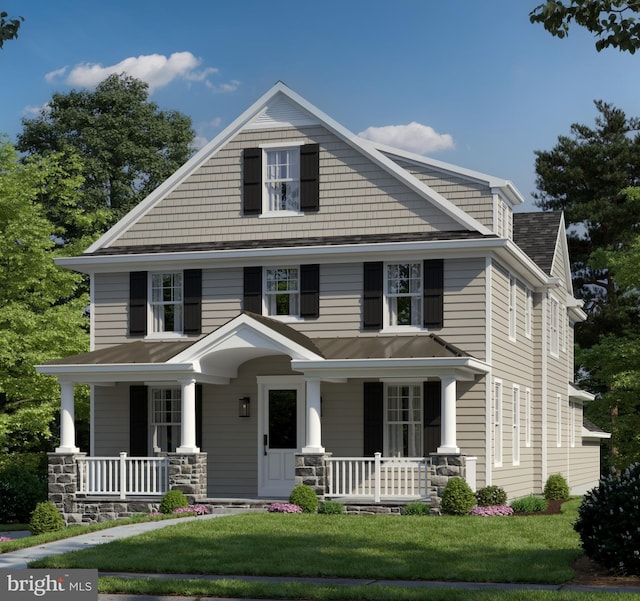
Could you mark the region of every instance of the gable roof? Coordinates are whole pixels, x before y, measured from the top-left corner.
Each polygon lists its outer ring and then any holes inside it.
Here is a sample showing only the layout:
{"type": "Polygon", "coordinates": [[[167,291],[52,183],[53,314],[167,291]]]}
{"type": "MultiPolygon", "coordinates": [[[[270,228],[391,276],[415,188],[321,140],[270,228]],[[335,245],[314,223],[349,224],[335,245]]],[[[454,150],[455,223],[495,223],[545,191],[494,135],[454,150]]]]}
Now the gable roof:
{"type": "Polygon", "coordinates": [[[197,153],[161,185],[87,249],[86,253],[94,253],[110,245],[168,195],[174,189],[214,155],[242,130],[276,125],[319,124],[357,150],[420,196],[460,224],[461,229],[476,231],[482,234],[489,234],[490,230],[430,187],[412,175],[374,146],[355,135],[286,86],[283,82],[278,82],[217,136],[197,153]]]}
{"type": "Polygon", "coordinates": [[[533,260],[546,274],[550,275],[553,264],[559,232],[562,224],[562,212],[548,212],[513,213],[513,240],[529,258],[533,260]]]}

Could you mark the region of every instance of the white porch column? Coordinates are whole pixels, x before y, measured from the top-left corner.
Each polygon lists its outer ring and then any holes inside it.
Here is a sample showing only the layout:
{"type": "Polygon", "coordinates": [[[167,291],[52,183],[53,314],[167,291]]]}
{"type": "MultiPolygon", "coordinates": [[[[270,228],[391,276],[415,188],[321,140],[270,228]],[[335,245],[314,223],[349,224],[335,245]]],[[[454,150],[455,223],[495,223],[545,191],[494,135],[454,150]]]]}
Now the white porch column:
{"type": "Polygon", "coordinates": [[[302,449],[302,453],[324,453],[325,450],[321,443],[321,383],[319,379],[306,379],[306,438],[305,445],[302,449]]]}
{"type": "Polygon", "coordinates": [[[196,445],[196,379],[188,379],[180,382],[182,387],[181,400],[181,444],[176,450],[177,453],[199,453],[200,449],[196,445]]]}
{"type": "Polygon", "coordinates": [[[60,381],[61,391],[60,437],[60,446],[55,449],[55,453],[61,453],[65,454],[72,453],[78,453],[80,449],[76,446],[75,439],[75,432],[74,389],[74,383],[69,381],[60,381]]]}
{"type": "Polygon", "coordinates": [[[437,448],[437,453],[442,454],[459,454],[461,449],[457,446],[456,431],[456,398],[457,394],[456,379],[453,375],[441,376],[441,445],[437,448]]]}

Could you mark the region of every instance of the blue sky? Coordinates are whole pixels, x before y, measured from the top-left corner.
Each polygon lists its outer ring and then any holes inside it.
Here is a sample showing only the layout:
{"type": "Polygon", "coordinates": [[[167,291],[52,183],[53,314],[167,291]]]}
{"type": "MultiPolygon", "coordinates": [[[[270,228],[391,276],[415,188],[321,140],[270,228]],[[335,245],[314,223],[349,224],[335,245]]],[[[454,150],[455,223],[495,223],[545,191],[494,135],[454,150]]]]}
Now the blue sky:
{"type": "Polygon", "coordinates": [[[286,0],[186,0],[180,3],[157,0],[0,0],[0,9],[25,18],[18,39],[6,42],[0,53],[0,131],[14,138],[21,129],[21,120],[46,104],[54,92],[91,87],[110,72],[126,70],[151,84],[151,99],[163,109],[175,109],[191,117],[200,142],[210,140],[279,79],[354,133],[371,132],[383,141],[471,169],[512,180],[527,200],[524,209],[535,210],[531,195],[535,188],[534,150],[549,150],[574,122],[593,125],[596,114],[593,100],[602,99],[624,110],[630,116],[640,116],[640,57],[609,50],[597,54],[590,34],[575,28],[564,41],[552,37],[539,25],[529,24],[528,13],[542,0],[324,0],[317,2],[286,0]]]}

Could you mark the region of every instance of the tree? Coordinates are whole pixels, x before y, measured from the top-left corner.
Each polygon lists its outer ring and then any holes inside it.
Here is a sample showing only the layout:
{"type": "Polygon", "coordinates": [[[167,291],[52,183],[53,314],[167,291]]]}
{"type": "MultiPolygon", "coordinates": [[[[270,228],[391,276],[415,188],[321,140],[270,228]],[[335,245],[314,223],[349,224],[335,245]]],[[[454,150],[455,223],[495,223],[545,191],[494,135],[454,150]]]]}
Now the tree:
{"type": "Polygon", "coordinates": [[[624,360],[640,337],[640,309],[636,293],[622,288],[608,259],[612,253],[624,252],[636,239],[640,218],[640,194],[629,194],[627,189],[640,183],[640,120],[626,116],[622,110],[597,100],[598,115],[595,129],[578,123],[571,126],[571,136],[559,136],[557,145],[550,151],[536,151],[536,204],[545,210],[564,210],[568,226],[573,280],[576,295],[585,301],[587,321],[576,328],[578,380],[597,396],[597,401],[587,407],[588,415],[600,426],[613,432],[610,462],[618,467],[635,453],[632,429],[629,425],[637,408],[631,405],[633,393],[620,382],[628,382],[629,363],[624,360]]]}
{"type": "Polygon", "coordinates": [[[3,10],[0,14],[0,50],[3,46],[5,41],[11,40],[17,38],[19,29],[22,22],[24,20],[22,16],[15,19],[8,19],[8,13],[3,10]]]}
{"type": "Polygon", "coordinates": [[[531,23],[542,23],[545,29],[558,38],[563,38],[567,36],[572,22],[585,28],[596,36],[597,40],[595,46],[598,52],[610,46],[633,54],[640,46],[640,23],[637,18],[640,14],[640,1],[632,0],[571,0],[564,2],[557,0],[548,0],[535,8],[529,15],[531,23]]]}
{"type": "Polygon", "coordinates": [[[125,214],[181,166],[191,155],[194,136],[190,118],[174,111],[160,111],[157,105],[148,100],[148,84],[123,74],[110,76],[97,86],[96,91],[72,91],[67,94],[54,94],[50,103],[33,119],[23,119],[23,131],[18,137],[17,148],[24,153],[44,155],[61,152],[82,157],[83,192],[76,207],[60,207],[57,195],[47,196],[41,199],[50,220],[60,228],[65,241],[77,239],[82,236],[103,232],[125,214]],[[82,224],[68,220],[69,214],[78,216],[77,208],[85,218],[82,224]]]}
{"type": "MultiPolygon", "coordinates": [[[[22,164],[10,143],[0,142],[0,388],[2,403],[0,410],[0,452],[53,450],[55,440],[54,423],[59,413],[60,391],[55,379],[37,374],[33,366],[61,355],[88,351],[88,320],[85,314],[89,296],[76,293],[82,280],[80,275],[56,266],[53,259],[63,252],[55,244],[56,229],[46,218],[36,198],[52,185],[70,196],[81,188],[81,177],[58,180],[60,156],[53,155],[45,158],[34,158],[22,164]]],[[[77,413],[86,414],[87,402],[77,413]]]]}

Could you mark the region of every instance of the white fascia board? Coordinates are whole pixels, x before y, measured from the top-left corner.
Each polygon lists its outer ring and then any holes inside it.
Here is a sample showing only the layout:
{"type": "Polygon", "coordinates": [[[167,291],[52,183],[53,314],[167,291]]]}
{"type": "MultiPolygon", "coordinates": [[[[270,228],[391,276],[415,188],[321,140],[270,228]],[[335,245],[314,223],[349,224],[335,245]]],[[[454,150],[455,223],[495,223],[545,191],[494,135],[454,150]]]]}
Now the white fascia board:
{"type": "Polygon", "coordinates": [[[606,432],[594,432],[582,427],[581,436],[582,439],[588,439],[597,440],[610,439],[612,435],[606,432]]]}
{"type": "Polygon", "coordinates": [[[517,189],[511,181],[473,170],[400,149],[376,142],[364,140],[364,143],[373,145],[376,149],[383,153],[393,155],[413,163],[430,167],[434,169],[455,175],[472,181],[485,183],[488,187],[493,188],[491,192],[499,194],[507,199],[511,205],[516,205],[523,204],[525,200],[521,193],[517,189]]]}
{"type": "Polygon", "coordinates": [[[192,173],[208,160],[258,114],[262,111],[271,99],[280,93],[288,97],[340,138],[367,156],[375,163],[402,181],[421,196],[433,202],[444,212],[467,229],[476,230],[485,234],[490,233],[488,229],[445,198],[403,170],[390,159],[355,135],[282,83],[278,82],[218,135],[198,152],[188,161],[85,251],[91,253],[108,246],[192,173]]]}
{"type": "Polygon", "coordinates": [[[163,363],[156,364],[142,363],[134,364],[73,364],[41,365],[35,366],[36,371],[44,375],[56,376],[59,380],[73,381],[79,383],[85,382],[89,383],[113,380],[120,381],[144,381],[148,380],[161,381],[172,381],[196,375],[196,371],[193,364],[184,363],[179,365],[163,363]]]}
{"type": "Polygon", "coordinates": [[[586,391],[576,388],[573,384],[569,383],[568,386],[568,395],[570,399],[578,401],[591,401],[595,399],[595,395],[586,391]]]}

